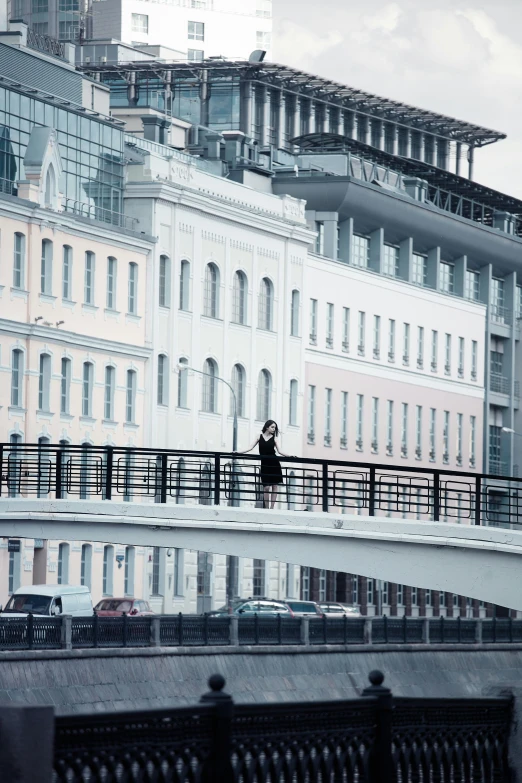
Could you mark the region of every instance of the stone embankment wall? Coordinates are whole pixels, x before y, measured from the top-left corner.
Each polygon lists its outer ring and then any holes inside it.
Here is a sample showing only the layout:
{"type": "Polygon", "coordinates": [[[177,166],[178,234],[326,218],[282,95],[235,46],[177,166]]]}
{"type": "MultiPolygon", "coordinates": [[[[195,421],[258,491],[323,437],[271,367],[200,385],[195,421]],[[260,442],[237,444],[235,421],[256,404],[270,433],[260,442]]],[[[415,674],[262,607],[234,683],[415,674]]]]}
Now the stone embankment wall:
{"type": "Polygon", "coordinates": [[[218,671],[227,679],[226,689],[237,703],[343,699],[356,697],[368,683],[368,674],[373,668],[385,672],[386,682],[396,696],[470,696],[491,695],[501,688],[516,688],[522,679],[522,645],[495,645],[400,646],[366,647],[268,648],[162,648],[103,650],[0,652],[0,704],[53,704],[58,714],[101,711],[150,709],[195,704],[207,689],[207,678],[218,671]]]}

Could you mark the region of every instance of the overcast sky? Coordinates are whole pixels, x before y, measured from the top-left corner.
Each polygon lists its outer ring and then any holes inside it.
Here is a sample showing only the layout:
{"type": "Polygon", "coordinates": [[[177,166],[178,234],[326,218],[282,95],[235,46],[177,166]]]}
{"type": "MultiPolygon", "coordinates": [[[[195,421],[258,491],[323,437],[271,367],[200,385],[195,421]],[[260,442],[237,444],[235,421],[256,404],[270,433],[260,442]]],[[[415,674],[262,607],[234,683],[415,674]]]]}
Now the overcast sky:
{"type": "Polygon", "coordinates": [[[274,16],[273,60],[372,92],[504,132],[509,138],[476,151],[475,179],[496,189],[522,198],[522,17],[522,0],[377,0],[273,0],[274,16]]]}

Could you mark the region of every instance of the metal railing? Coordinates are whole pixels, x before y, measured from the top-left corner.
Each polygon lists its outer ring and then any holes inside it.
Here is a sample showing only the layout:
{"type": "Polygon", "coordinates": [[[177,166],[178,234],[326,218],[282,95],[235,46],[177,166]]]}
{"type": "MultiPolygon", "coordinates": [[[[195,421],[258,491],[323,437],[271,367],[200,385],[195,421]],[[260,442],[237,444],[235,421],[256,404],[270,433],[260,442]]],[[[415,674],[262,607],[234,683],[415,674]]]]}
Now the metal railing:
{"type": "Polygon", "coordinates": [[[505,376],[501,374],[497,373],[490,373],[490,390],[495,393],[510,394],[510,380],[505,376]]]}
{"type": "MultiPolygon", "coordinates": [[[[195,503],[205,505],[226,505],[238,501],[240,505],[262,507],[263,489],[260,477],[259,456],[216,452],[66,445],[0,444],[0,497],[40,497],[135,501],[153,503],[195,503]]],[[[406,519],[459,521],[474,524],[520,524],[522,508],[522,479],[502,475],[504,463],[492,464],[490,475],[461,471],[347,461],[284,457],[281,461],[283,478],[278,497],[289,509],[359,514],[373,516],[399,516],[406,519]]]]}
{"type": "Polygon", "coordinates": [[[513,716],[512,696],[485,698],[418,698],[396,697],[383,685],[384,675],[377,670],[369,674],[370,686],[363,689],[360,698],[335,701],[268,704],[236,704],[224,690],[225,680],[220,674],[209,677],[210,692],[202,696],[197,706],[141,712],[61,716],[45,715],[54,732],[54,780],[63,782],[117,780],[123,783],[140,780],[166,780],[223,783],[291,781],[345,781],[349,783],[393,783],[400,781],[465,780],[469,783],[512,780],[508,754],[510,729],[513,716]]]}
{"type": "Polygon", "coordinates": [[[106,209],[96,205],[78,201],[68,198],[63,198],[64,211],[72,213],[87,218],[130,230],[135,230],[139,221],[137,218],[133,218],[122,213],[106,209]]]}
{"type": "Polygon", "coordinates": [[[136,617],[71,617],[66,615],[59,617],[9,617],[9,614],[0,615],[0,650],[32,650],[161,647],[230,647],[260,645],[318,646],[326,645],[511,644],[522,644],[522,620],[499,618],[393,617],[320,618],[255,615],[251,616],[229,615],[220,616],[204,615],[163,615],[136,617]]]}
{"type": "Polygon", "coordinates": [[[65,60],[65,44],[45,34],[38,33],[29,27],[27,30],[27,43],[28,47],[65,60]]]}

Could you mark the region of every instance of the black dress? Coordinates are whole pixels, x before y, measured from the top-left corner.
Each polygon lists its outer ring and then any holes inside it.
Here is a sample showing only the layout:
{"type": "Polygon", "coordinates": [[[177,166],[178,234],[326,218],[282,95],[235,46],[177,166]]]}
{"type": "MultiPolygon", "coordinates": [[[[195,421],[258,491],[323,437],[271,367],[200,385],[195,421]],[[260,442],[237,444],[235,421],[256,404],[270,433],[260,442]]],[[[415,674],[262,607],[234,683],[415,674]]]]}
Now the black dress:
{"type": "Polygon", "coordinates": [[[259,452],[261,456],[261,482],[263,486],[269,486],[283,483],[283,477],[279,459],[276,455],[275,450],[275,438],[273,434],[267,441],[261,434],[259,440],[259,452]]]}

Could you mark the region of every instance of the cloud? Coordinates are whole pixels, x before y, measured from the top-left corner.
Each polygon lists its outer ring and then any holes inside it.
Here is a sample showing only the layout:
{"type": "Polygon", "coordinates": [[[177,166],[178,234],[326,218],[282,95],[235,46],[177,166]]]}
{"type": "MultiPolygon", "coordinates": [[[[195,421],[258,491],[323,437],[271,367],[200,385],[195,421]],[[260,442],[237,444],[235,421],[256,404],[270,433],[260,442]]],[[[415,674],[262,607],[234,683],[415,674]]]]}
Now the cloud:
{"type": "Polygon", "coordinates": [[[295,67],[304,68],[310,66],[310,61],[314,60],[342,42],[343,36],[339,31],[331,31],[323,35],[318,34],[302,25],[289,19],[282,19],[274,31],[274,49],[277,53],[276,60],[295,67]]]}

